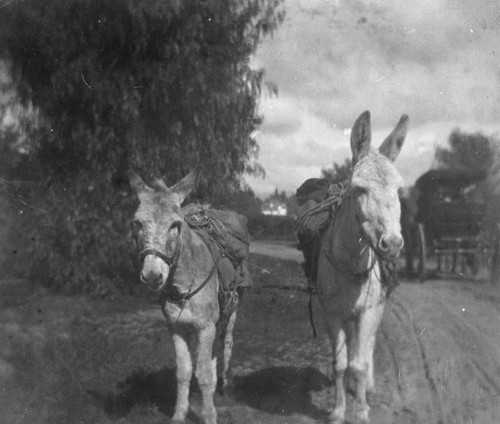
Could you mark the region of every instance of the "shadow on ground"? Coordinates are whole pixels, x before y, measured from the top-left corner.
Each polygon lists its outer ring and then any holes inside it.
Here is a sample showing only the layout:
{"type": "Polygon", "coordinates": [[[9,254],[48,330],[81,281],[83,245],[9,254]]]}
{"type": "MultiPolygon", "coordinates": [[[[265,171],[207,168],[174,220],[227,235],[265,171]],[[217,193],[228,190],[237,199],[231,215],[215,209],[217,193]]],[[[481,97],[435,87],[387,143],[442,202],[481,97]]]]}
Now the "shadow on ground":
{"type": "Polygon", "coordinates": [[[171,368],[165,368],[148,374],[142,370],[136,372],[128,377],[123,381],[118,383],[114,391],[107,393],[99,393],[94,391],[90,391],[93,397],[102,403],[103,408],[107,415],[111,417],[122,417],[128,414],[134,406],[150,404],[156,405],[159,411],[168,416],[173,415],[176,397],[176,382],[175,369],[171,368]]]}
{"type": "MultiPolygon", "coordinates": [[[[326,388],[329,383],[329,379],[315,368],[277,367],[271,367],[234,378],[234,391],[226,399],[217,394],[215,400],[216,406],[222,404],[229,408],[244,405],[256,410],[275,415],[287,415],[298,414],[316,418],[325,417],[326,411],[318,407],[312,402],[311,392],[320,391],[326,388]]],[[[148,373],[141,371],[136,372],[117,384],[116,390],[106,393],[89,392],[99,402],[107,415],[111,418],[118,418],[126,416],[136,405],[155,405],[160,412],[168,417],[173,415],[176,397],[176,387],[175,368],[164,368],[158,371],[148,373]]],[[[199,389],[194,382],[191,386],[191,401],[199,402],[199,389]]],[[[189,422],[200,422],[191,409],[188,419],[189,422]]]]}
{"type": "Polygon", "coordinates": [[[329,378],[313,367],[300,368],[294,367],[271,367],[242,376],[234,377],[234,400],[247,406],[273,414],[284,415],[300,414],[316,418],[322,417],[326,414],[325,410],[318,408],[313,402],[311,392],[317,392],[326,388],[329,384],[329,378]]]}

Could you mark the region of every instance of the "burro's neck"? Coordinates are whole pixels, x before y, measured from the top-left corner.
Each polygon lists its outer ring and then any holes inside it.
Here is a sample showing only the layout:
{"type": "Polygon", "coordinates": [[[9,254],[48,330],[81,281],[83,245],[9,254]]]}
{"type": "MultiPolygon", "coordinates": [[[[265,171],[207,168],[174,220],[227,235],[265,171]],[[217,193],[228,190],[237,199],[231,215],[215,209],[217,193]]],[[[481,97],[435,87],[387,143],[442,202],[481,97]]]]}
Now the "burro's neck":
{"type": "Polygon", "coordinates": [[[188,227],[182,229],[179,241],[181,244],[180,255],[177,268],[173,277],[173,281],[177,286],[185,288],[190,288],[195,280],[197,283],[206,273],[210,271],[210,268],[213,263],[213,258],[206,244],[196,231],[188,227]]]}
{"type": "Polygon", "coordinates": [[[369,270],[372,265],[373,257],[373,253],[366,239],[363,234],[360,223],[355,212],[355,201],[352,197],[348,196],[344,201],[337,212],[331,233],[329,244],[330,253],[334,262],[339,270],[354,274],[360,274],[369,270]]]}

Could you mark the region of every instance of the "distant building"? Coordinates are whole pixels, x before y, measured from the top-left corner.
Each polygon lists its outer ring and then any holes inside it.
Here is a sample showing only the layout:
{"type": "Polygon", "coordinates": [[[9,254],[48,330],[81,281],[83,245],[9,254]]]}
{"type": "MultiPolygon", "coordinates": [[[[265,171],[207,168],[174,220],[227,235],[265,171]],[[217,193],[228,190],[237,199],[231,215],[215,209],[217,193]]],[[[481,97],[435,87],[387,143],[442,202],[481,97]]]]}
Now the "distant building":
{"type": "Polygon", "coordinates": [[[261,210],[262,214],[267,215],[286,216],[287,214],[287,207],[285,203],[281,201],[275,200],[271,200],[264,202],[261,208],[261,210]]]}

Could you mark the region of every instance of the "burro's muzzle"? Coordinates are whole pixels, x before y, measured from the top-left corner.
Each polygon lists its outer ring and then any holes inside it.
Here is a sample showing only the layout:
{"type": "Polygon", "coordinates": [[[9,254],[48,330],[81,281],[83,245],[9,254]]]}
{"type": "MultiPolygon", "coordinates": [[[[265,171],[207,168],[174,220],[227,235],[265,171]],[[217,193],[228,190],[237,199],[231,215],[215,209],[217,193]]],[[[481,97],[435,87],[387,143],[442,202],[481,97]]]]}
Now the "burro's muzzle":
{"type": "Polygon", "coordinates": [[[403,238],[401,234],[394,233],[390,234],[382,234],[379,239],[376,248],[379,253],[383,258],[392,259],[396,259],[398,255],[404,244],[403,238]]]}
{"type": "Polygon", "coordinates": [[[142,270],[140,276],[141,281],[152,291],[160,291],[164,286],[167,281],[168,276],[170,271],[170,266],[161,258],[154,254],[145,254],[143,259],[143,263],[142,270]]]}

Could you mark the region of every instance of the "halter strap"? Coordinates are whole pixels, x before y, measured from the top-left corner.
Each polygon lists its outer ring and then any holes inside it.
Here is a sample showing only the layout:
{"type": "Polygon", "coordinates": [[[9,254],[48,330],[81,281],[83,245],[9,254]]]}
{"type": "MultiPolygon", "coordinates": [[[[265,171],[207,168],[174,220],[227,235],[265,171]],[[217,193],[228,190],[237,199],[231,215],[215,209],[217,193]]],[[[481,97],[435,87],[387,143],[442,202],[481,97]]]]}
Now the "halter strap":
{"type": "MultiPolygon", "coordinates": [[[[208,283],[213,276],[218,267],[218,263],[222,255],[219,255],[217,259],[215,260],[213,265],[209,273],[203,282],[195,289],[184,294],[176,294],[178,295],[167,294],[165,290],[162,290],[162,294],[166,300],[172,303],[183,303],[190,299],[203,289],[208,283]]],[[[170,275],[174,274],[170,274],[167,283],[167,287],[170,283],[170,275]]]]}
{"type": "Polygon", "coordinates": [[[368,248],[373,252],[374,258],[371,262],[369,267],[365,270],[357,272],[354,271],[354,269],[350,269],[347,267],[340,264],[334,257],[333,252],[329,252],[324,248],[321,249],[321,251],[332,266],[337,270],[347,275],[356,277],[365,275],[369,274],[375,266],[378,261],[378,256],[369,245],[368,248]]]}
{"type": "Polygon", "coordinates": [[[155,256],[161,259],[171,267],[178,262],[178,259],[180,251],[180,242],[178,242],[177,244],[176,242],[176,247],[174,253],[172,257],[169,257],[160,251],[155,249],[145,249],[145,250],[141,252],[140,257],[141,262],[143,262],[146,256],[150,255],[155,256]]]}
{"type": "MultiPolygon", "coordinates": [[[[344,274],[355,277],[358,277],[368,275],[373,269],[379,260],[377,253],[373,248],[368,240],[367,241],[365,237],[361,232],[361,236],[358,241],[361,246],[361,241],[364,240],[366,244],[360,251],[357,262],[352,268],[348,266],[341,264],[334,256],[334,251],[328,251],[321,242],[321,252],[333,267],[344,274]],[[355,271],[359,263],[359,259],[363,253],[366,249],[374,255],[366,270],[359,271],[357,272],[355,271]]],[[[343,200],[349,199],[351,192],[347,191],[343,200]]],[[[332,236],[333,236],[335,225],[331,228],[332,236]]],[[[346,202],[343,202],[338,206],[341,207],[346,202]]],[[[358,225],[360,226],[358,221],[358,225]]]]}
{"type": "Polygon", "coordinates": [[[142,263],[147,255],[151,255],[155,256],[163,260],[170,267],[169,274],[165,286],[170,285],[173,279],[173,276],[177,267],[179,261],[181,246],[181,238],[179,237],[178,241],[177,241],[173,256],[169,257],[160,251],[155,249],[146,249],[140,253],[140,259],[142,263]]]}
{"type": "Polygon", "coordinates": [[[156,249],[145,249],[140,255],[141,263],[145,258],[146,256],[151,255],[158,257],[168,264],[170,268],[166,283],[161,290],[162,296],[168,301],[174,303],[183,303],[194,296],[205,287],[213,276],[217,268],[222,255],[220,252],[217,258],[214,257],[214,253],[210,247],[208,242],[203,236],[202,238],[211,252],[214,263],[209,273],[202,283],[195,289],[183,294],[176,294],[168,293],[169,289],[172,285],[175,272],[179,261],[181,246],[181,240],[179,236],[173,256],[171,257],[156,249]]]}

